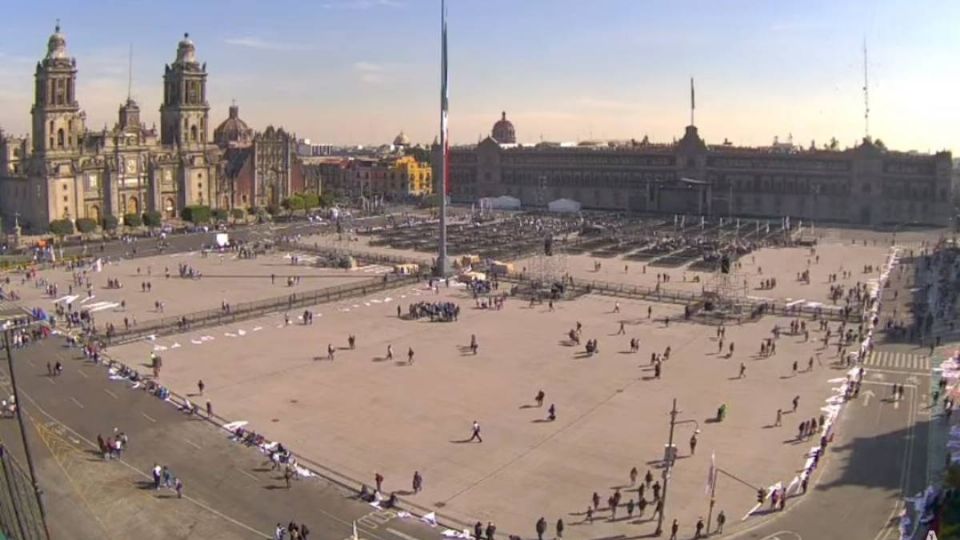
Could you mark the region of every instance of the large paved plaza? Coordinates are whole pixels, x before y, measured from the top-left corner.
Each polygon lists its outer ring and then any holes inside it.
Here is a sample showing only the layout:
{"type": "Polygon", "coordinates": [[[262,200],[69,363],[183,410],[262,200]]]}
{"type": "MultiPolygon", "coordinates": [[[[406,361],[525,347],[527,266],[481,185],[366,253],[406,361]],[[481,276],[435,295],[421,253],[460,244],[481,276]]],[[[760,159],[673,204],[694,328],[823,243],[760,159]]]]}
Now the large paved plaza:
{"type": "Polygon", "coordinates": [[[84,279],[90,279],[91,287],[89,296],[85,283],[70,290],[73,275],[81,270],[58,269],[39,272],[39,277],[59,287],[56,297],[48,296],[44,287],[36,287],[32,281],[25,284],[14,283],[14,290],[21,294],[24,305],[40,306],[49,311],[53,311],[55,301],[72,304],[72,308],[89,310],[101,328],[108,324],[123,328],[125,318],[131,325],[155,319],[184,315],[197,311],[220,308],[224,302],[235,306],[241,303],[332,287],[371,278],[391,270],[384,266],[371,266],[348,270],[318,267],[313,256],[282,251],[249,259],[239,258],[235,252],[211,253],[205,256],[199,250],[144,258],[114,260],[102,265],[102,271],[96,272],[87,267],[84,279]],[[194,271],[194,278],[180,278],[179,271],[181,264],[194,271]],[[109,280],[120,280],[121,288],[108,288],[109,280]],[[143,291],[142,284],[150,284],[149,291],[143,291]],[[292,257],[298,257],[297,264],[292,264],[292,257]],[[163,305],[158,310],[157,301],[163,305]]]}
{"type": "MultiPolygon", "coordinates": [[[[493,520],[505,531],[530,534],[539,516],[567,522],[569,538],[594,538],[651,532],[651,506],[643,519],[609,521],[607,512],[599,512],[594,523],[586,525],[583,513],[594,490],[605,500],[615,487],[629,485],[629,469],[654,470],[666,442],[671,398],[678,398],[682,420],[695,420],[701,431],[696,455],[689,456],[688,440],[696,424],[682,423],[675,435],[681,458],[672,476],[667,517],[678,517],[688,530],[707,509],[704,487],[712,452],[723,467],[762,487],[792,479],[811,443],[794,441],[798,422],[818,415],[840,372],[829,368],[833,350],[806,372],[807,360],[817,353],[820,345],[790,336],[780,339],[775,357],[757,358],[760,342],[777,323],[784,328],[789,321],[768,318],[756,324],[728,328],[726,341],[737,344],[733,358],[718,354],[714,327],[675,323],[667,327],[654,319],[681,311],[680,306],[653,305],[653,319],[647,319],[647,303],[623,301],[618,315],[611,299],[590,296],[557,304],[556,311],[510,299],[502,311],[478,309],[464,289],[441,288],[439,296],[422,286],[319,307],[315,324],[283,326],[280,314],[231,327],[137,343],[114,349],[112,354],[133,364],[143,364],[151,350],[160,350],[165,362],[160,381],[187,394],[201,378],[217,412],[287,444],[298,452],[370,484],[376,471],[386,476],[385,490],[408,490],[414,469],[422,473],[426,489],[413,500],[465,521],[493,520]],[[458,302],[463,308],[460,321],[447,323],[397,319],[396,306],[437,299],[458,302]],[[566,342],[566,333],[580,321],[584,339],[598,338],[601,353],[590,358],[566,342]],[[651,351],[662,353],[669,345],[673,350],[658,381],[649,365],[651,351]],[[794,395],[801,396],[797,414],[785,413],[783,427],[772,427],[778,407],[789,412],[794,395]],[[481,423],[484,443],[468,443],[474,419],[481,423]],[[726,404],[730,413],[724,423],[711,422],[719,405],[726,404]],[[465,349],[475,333],[481,346],[476,357],[465,349]],[[543,408],[534,407],[533,397],[540,388],[547,393],[543,408]],[[558,420],[545,422],[549,404],[557,405],[558,420]],[[629,354],[630,337],[641,339],[640,353],[629,354]],[[329,343],[341,348],[332,362],[325,358],[329,343]],[[350,333],[357,335],[356,350],[344,350],[350,333]],[[407,365],[407,349],[415,350],[414,365],[407,365]],[[393,346],[395,359],[385,361],[387,345],[393,346]],[[741,361],[747,365],[746,377],[737,378],[741,361]],[[799,360],[802,373],[792,374],[792,361],[799,360]],[[620,320],[625,321],[625,335],[617,335],[620,320]]],[[[718,507],[737,520],[754,504],[754,494],[744,487],[728,486],[718,507]]],[[[623,504],[637,492],[624,491],[623,504]]]]}

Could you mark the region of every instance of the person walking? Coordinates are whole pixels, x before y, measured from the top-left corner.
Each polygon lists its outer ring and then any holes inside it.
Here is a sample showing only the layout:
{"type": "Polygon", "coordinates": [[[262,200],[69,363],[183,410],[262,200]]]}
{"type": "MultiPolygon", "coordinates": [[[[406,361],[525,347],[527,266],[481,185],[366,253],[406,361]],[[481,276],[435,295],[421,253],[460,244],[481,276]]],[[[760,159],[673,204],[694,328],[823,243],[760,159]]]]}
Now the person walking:
{"type": "Polygon", "coordinates": [[[745,377],[746,367],[744,363],[741,363],[740,366],[739,370],[738,379],[741,379],[745,377]]]}
{"type": "Polygon", "coordinates": [[[635,485],[637,480],[638,474],[638,469],[634,466],[630,471],[629,475],[630,479],[630,483],[631,485],[635,485]]]}
{"type": "Polygon", "coordinates": [[[617,335],[624,335],[625,333],[625,326],[623,321],[620,321],[619,325],[619,329],[617,333],[617,335]]]}
{"type": "Polygon", "coordinates": [[[725,513],[722,509],[717,516],[717,521],[716,534],[723,534],[723,529],[726,519],[725,513]]]}
{"type": "Polygon", "coordinates": [[[199,393],[202,396],[204,392],[205,385],[202,379],[198,381],[197,385],[199,393]]]}
{"type": "Polygon", "coordinates": [[[795,396],[792,402],[793,407],[793,411],[794,413],[797,409],[799,404],[800,396],[798,395],[796,396],[795,396]]]}
{"type": "Polygon", "coordinates": [[[677,540],[677,536],[679,529],[679,524],[677,519],[674,519],[672,524],[671,527],[671,533],[670,540],[677,540]]]}
{"type": "Polygon", "coordinates": [[[651,484],[653,481],[653,476],[652,472],[649,468],[645,475],[644,479],[645,485],[649,488],[651,484]]]}
{"type": "Polygon", "coordinates": [[[488,522],[487,526],[485,530],[486,540],[494,540],[496,533],[496,526],[492,522],[488,522]]]}
{"type": "Polygon", "coordinates": [[[704,526],[703,518],[701,516],[697,522],[695,526],[695,536],[694,538],[698,539],[702,537],[704,526]]]}
{"type": "Polygon", "coordinates": [[[776,416],[776,420],[774,426],[779,427],[782,425],[782,409],[777,409],[776,416]]]}
{"type": "Polygon", "coordinates": [[[375,478],[376,490],[380,492],[382,492],[382,484],[384,480],[384,477],[378,472],[375,473],[375,478]]]}
{"type": "Polygon", "coordinates": [[[480,434],[480,424],[475,420],[472,425],[472,437],[466,442],[472,442],[473,440],[477,440],[479,444],[483,442],[482,438],[480,434]]]}
{"type": "Polygon", "coordinates": [[[691,456],[695,455],[695,451],[697,444],[698,440],[696,432],[691,436],[691,437],[689,441],[690,453],[691,456]]]}
{"type": "Polygon", "coordinates": [[[416,494],[422,491],[422,486],[423,480],[421,475],[419,471],[415,471],[413,477],[412,484],[413,492],[416,494]]]}
{"type": "Polygon", "coordinates": [[[558,539],[562,539],[565,526],[563,521],[562,518],[558,519],[558,520],[556,524],[556,536],[558,539]]]}
{"type": "Polygon", "coordinates": [[[334,346],[332,344],[328,344],[328,360],[332,361],[334,360],[335,350],[334,346]]]}
{"type": "Polygon", "coordinates": [[[600,501],[600,498],[597,492],[594,492],[591,500],[592,500],[594,510],[598,510],[600,501]]]}
{"type": "Polygon", "coordinates": [[[535,397],[535,400],[537,404],[537,407],[542,407],[543,402],[545,397],[545,394],[543,390],[541,390],[543,389],[539,390],[535,397]]]}
{"type": "Polygon", "coordinates": [[[291,486],[291,481],[293,477],[293,472],[291,468],[287,466],[284,471],[283,477],[284,479],[286,489],[290,490],[291,486]]]}
{"type": "Polygon", "coordinates": [[[178,499],[182,499],[183,493],[183,483],[179,477],[177,477],[174,482],[174,488],[178,499]]]}
{"type": "Polygon", "coordinates": [[[408,365],[413,365],[414,361],[414,351],[412,347],[408,348],[408,365]]]}
{"type": "Polygon", "coordinates": [[[538,536],[538,540],[543,540],[543,536],[546,532],[547,528],[547,523],[544,517],[541,516],[536,523],[536,531],[538,536]]]}
{"type": "Polygon", "coordinates": [[[392,345],[388,344],[387,349],[386,360],[388,361],[393,360],[393,352],[392,345]]]}

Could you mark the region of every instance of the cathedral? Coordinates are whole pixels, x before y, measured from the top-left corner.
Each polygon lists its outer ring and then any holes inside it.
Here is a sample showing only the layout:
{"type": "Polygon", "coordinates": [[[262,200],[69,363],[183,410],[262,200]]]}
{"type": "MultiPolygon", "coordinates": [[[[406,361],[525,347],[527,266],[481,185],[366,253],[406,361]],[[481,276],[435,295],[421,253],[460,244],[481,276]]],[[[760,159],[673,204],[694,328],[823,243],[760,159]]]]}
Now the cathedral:
{"type": "Polygon", "coordinates": [[[117,122],[112,129],[89,130],[76,93],[77,61],[68,54],[66,38],[58,26],[49,39],[45,57],[36,66],[31,138],[17,137],[0,133],[0,212],[6,226],[16,221],[29,232],[44,232],[52,220],[88,218],[102,224],[105,216],[114,216],[123,224],[124,217],[157,211],[164,219],[178,218],[184,207],[246,208],[276,204],[303,187],[302,174],[296,158],[290,155],[289,144],[296,139],[282,130],[269,129],[264,134],[255,134],[239,120],[235,106],[217,132],[227,132],[231,122],[238,121],[243,129],[210,142],[209,108],[206,92],[207,66],[198,60],[195,45],[186,33],[178,45],[175,60],[164,68],[159,132],[141,121],[139,105],[129,97],[119,106],[117,122]],[[249,156],[251,175],[240,174],[244,166],[231,170],[231,163],[244,162],[237,155],[249,156]]]}

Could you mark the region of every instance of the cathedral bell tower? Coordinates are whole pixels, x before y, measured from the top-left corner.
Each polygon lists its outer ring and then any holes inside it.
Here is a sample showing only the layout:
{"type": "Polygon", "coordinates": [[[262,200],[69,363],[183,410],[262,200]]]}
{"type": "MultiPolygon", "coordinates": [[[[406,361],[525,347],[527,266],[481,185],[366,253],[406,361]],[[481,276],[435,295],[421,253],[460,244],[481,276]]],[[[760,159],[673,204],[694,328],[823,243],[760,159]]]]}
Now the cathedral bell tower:
{"type": "Polygon", "coordinates": [[[197,61],[195,47],[188,34],[184,34],[184,39],[179,42],[176,62],[165,66],[164,81],[164,99],[160,108],[161,116],[161,144],[177,146],[183,150],[202,150],[208,140],[208,119],[209,105],[206,99],[206,64],[202,65],[197,61]]]}
{"type": "Polygon", "coordinates": [[[80,150],[84,129],[84,116],[76,99],[75,88],[77,70],[75,59],[68,56],[66,45],[66,39],[58,23],[48,42],[47,55],[36,65],[35,80],[35,99],[31,110],[32,120],[32,148],[35,155],[44,156],[49,155],[54,156],[74,153],[80,150]]]}

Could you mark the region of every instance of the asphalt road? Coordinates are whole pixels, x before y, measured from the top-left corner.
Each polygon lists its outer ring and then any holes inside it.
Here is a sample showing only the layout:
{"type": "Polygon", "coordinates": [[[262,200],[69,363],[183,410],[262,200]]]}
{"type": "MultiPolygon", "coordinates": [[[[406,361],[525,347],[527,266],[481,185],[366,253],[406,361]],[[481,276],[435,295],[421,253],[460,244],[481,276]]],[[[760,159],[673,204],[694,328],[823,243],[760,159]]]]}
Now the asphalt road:
{"type": "MultiPolygon", "coordinates": [[[[132,390],[127,382],[108,380],[105,368],[88,363],[57,338],[14,352],[17,379],[32,448],[54,538],[270,538],[277,522],[306,522],[312,531],[311,539],[342,540],[351,536],[354,519],[358,522],[359,537],[371,540],[400,540],[440,538],[439,530],[359,502],[348,492],[331,483],[317,478],[298,480],[288,491],[279,473],[271,470],[261,452],[230,441],[224,432],[199,418],[184,416],[173,407],[140,390],[132,390]],[[147,486],[154,463],[168,465],[185,483],[185,497],[180,501],[167,491],[155,492],[147,486]],[[110,436],[115,426],[129,435],[131,445],[120,461],[103,462],[95,453],[97,435],[110,436]],[[62,376],[47,377],[46,362],[59,360],[66,365],[62,376]]],[[[14,420],[0,420],[0,437],[25,464],[14,420]]],[[[5,364],[0,371],[0,388],[6,385],[8,375],[5,364]]]]}

